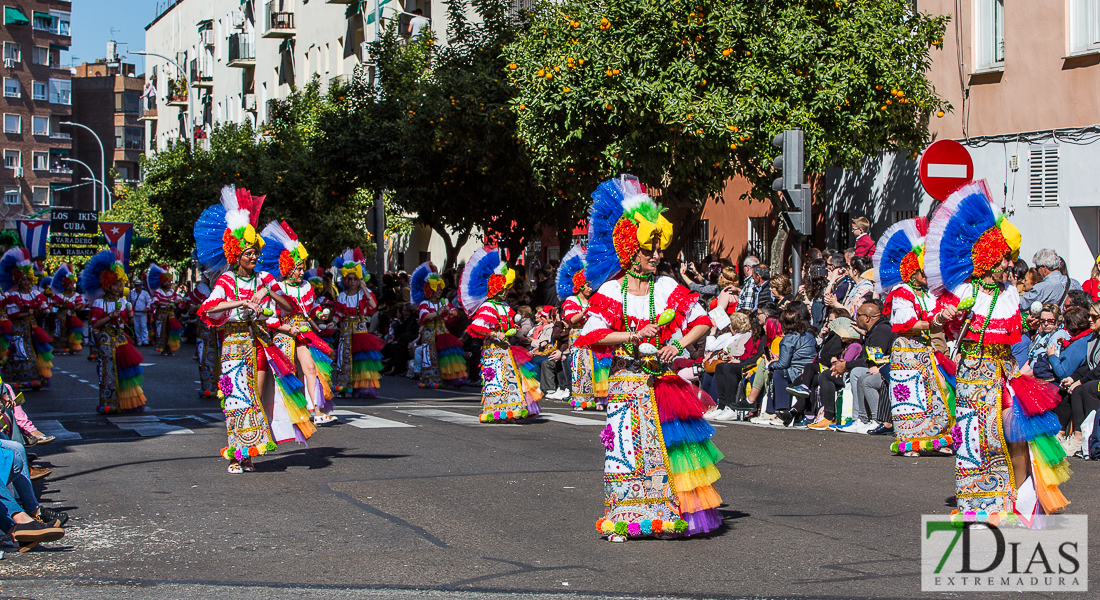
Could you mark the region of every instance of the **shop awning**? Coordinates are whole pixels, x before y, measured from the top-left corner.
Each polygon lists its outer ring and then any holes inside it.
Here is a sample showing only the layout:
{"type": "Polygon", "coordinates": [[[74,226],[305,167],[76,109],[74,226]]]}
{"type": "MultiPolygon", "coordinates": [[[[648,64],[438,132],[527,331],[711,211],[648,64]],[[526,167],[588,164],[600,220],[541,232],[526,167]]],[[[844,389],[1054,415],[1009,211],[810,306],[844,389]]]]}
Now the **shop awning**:
{"type": "Polygon", "coordinates": [[[34,18],[48,19],[52,21],[53,17],[47,12],[33,11],[32,14],[34,18]]]}
{"type": "Polygon", "coordinates": [[[50,43],[52,44],[49,44],[50,49],[60,50],[64,51],[68,51],[69,50],[69,46],[58,44],[50,43]]]}
{"type": "Polygon", "coordinates": [[[25,25],[30,23],[30,20],[18,8],[10,7],[5,7],[5,20],[4,18],[5,25],[25,25]]]}
{"type": "Polygon", "coordinates": [[[198,22],[197,27],[200,32],[206,29],[212,28],[212,19],[206,19],[198,22]]]}
{"type": "MultiPolygon", "coordinates": [[[[368,3],[365,8],[366,14],[365,24],[371,24],[375,21],[376,12],[375,8],[368,3]]],[[[391,0],[379,0],[378,4],[379,8],[383,5],[387,4],[391,0]]]]}

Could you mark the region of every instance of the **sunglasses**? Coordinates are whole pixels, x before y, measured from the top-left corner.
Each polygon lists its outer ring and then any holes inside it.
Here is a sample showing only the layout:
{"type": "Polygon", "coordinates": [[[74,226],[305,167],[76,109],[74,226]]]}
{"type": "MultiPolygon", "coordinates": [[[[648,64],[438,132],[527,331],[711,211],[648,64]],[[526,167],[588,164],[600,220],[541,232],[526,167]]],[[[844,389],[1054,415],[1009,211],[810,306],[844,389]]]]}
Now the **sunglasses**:
{"type": "Polygon", "coordinates": [[[1100,314],[1098,314],[1090,313],[1089,316],[1090,320],[1096,321],[1094,320],[1100,319],[1100,314]]]}
{"type": "MultiPolygon", "coordinates": [[[[1041,319],[1041,322],[1047,324],[1054,324],[1058,321],[1055,319],[1041,319]]],[[[1098,315],[1089,315],[1095,318],[1098,315]]]]}

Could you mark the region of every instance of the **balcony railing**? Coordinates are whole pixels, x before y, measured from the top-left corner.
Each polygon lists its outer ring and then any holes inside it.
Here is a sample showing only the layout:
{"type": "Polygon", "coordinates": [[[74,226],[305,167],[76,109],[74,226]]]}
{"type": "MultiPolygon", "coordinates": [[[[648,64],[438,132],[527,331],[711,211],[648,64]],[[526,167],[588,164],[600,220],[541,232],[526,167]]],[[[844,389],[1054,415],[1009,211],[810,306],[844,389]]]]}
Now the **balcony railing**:
{"type": "Polygon", "coordinates": [[[71,140],[73,136],[69,133],[55,132],[50,134],[50,139],[65,140],[71,140]]]}
{"type": "Polygon", "coordinates": [[[228,55],[228,65],[232,67],[235,66],[250,66],[255,64],[255,46],[250,33],[233,33],[229,38],[228,55]]]}
{"type": "Polygon", "coordinates": [[[211,61],[204,57],[192,59],[190,63],[190,79],[192,87],[201,87],[212,86],[213,76],[213,70],[211,61]]]}
{"type": "Polygon", "coordinates": [[[293,0],[271,0],[266,5],[266,13],[264,37],[291,37],[295,35],[295,29],[294,14],[292,10],[293,0]]]}
{"type": "Polygon", "coordinates": [[[54,166],[49,169],[50,173],[55,174],[73,174],[73,169],[63,166],[54,166]]]}

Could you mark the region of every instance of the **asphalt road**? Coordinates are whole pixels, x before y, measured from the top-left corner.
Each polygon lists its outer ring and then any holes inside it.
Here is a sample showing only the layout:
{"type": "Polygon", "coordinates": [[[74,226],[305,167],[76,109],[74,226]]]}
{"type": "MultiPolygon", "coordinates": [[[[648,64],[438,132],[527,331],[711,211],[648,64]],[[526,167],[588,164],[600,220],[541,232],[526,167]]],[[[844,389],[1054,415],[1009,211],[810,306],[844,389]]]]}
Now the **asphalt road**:
{"type": "MultiPolygon", "coordinates": [[[[0,560],[0,598],[286,598],[709,597],[949,597],[919,591],[920,515],[950,512],[943,500],[953,493],[952,458],[893,458],[886,438],[734,424],[719,428],[714,440],[725,455],[716,487],[724,499],[725,526],[714,536],[681,540],[638,540],[612,545],[598,535],[593,524],[603,514],[601,414],[571,412],[563,402],[545,402],[545,417],[513,426],[475,424],[479,401],[475,394],[419,390],[410,379],[385,377],[379,401],[339,401],[342,424],[321,429],[305,449],[292,444],[256,461],[258,473],[229,476],[217,451],[226,444],[217,402],[199,400],[191,345],[172,358],[147,355],[145,386],[150,410],[140,417],[109,418],[97,415],[94,366],[83,357],[56,357],[52,389],[31,394],[26,409],[41,428],[68,438],[35,449],[55,471],[42,485],[44,501],[73,515],[64,540],[0,560]]],[[[1087,514],[1098,506],[1097,464],[1074,460],[1075,477],[1063,487],[1072,513],[1087,514]]],[[[1100,552],[1089,561],[1095,572],[1100,552]]]]}

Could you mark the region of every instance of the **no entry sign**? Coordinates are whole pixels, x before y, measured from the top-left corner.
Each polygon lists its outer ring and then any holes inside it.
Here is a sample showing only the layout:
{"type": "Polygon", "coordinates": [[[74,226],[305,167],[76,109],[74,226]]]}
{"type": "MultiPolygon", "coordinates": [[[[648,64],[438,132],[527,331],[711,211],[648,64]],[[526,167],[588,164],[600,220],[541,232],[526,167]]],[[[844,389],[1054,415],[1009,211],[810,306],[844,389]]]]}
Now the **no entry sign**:
{"type": "Polygon", "coordinates": [[[930,145],[923,154],[919,163],[919,174],[921,183],[928,194],[937,200],[944,201],[954,191],[972,180],[974,173],[972,157],[964,146],[953,140],[939,140],[930,145]]]}

